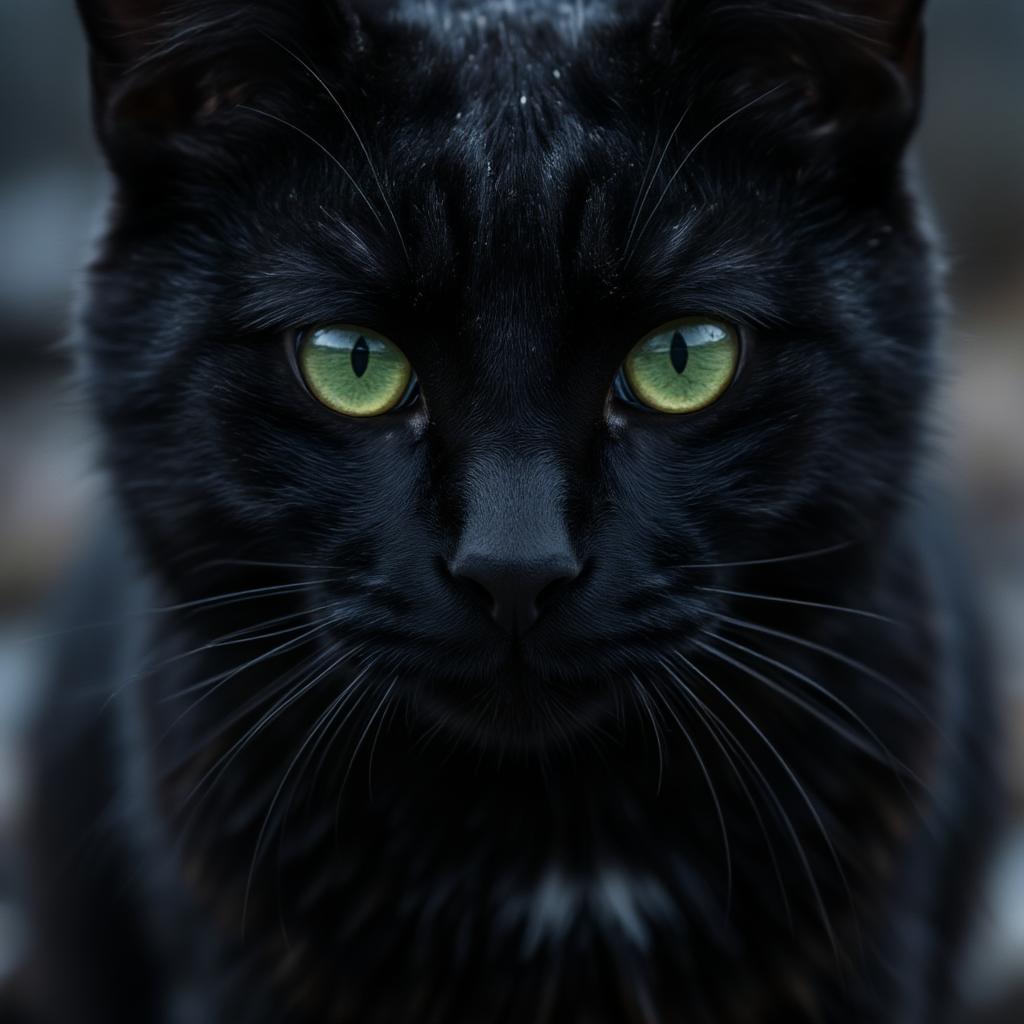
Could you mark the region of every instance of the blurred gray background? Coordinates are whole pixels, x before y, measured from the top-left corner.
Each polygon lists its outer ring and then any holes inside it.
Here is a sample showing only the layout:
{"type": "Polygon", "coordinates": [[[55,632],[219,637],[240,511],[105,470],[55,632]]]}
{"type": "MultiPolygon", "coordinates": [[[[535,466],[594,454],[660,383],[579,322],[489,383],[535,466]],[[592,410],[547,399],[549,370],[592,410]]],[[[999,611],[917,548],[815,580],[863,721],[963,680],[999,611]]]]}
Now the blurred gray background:
{"type": "MultiPolygon", "coordinates": [[[[972,1024],[1024,1022],[1024,398],[1024,0],[931,0],[929,107],[919,150],[919,165],[945,238],[956,311],[949,332],[951,371],[938,422],[947,441],[951,479],[964,504],[989,611],[1005,704],[1007,763],[1014,821],[992,875],[991,892],[968,981],[974,1005],[972,1024]]],[[[10,899],[15,888],[9,838],[17,815],[19,792],[17,743],[45,642],[25,642],[88,528],[99,487],[91,468],[90,429],[72,397],[70,351],[64,344],[78,269],[88,256],[107,187],[91,138],[85,58],[72,0],[0,0],[0,980],[18,956],[19,924],[10,899]]]]}

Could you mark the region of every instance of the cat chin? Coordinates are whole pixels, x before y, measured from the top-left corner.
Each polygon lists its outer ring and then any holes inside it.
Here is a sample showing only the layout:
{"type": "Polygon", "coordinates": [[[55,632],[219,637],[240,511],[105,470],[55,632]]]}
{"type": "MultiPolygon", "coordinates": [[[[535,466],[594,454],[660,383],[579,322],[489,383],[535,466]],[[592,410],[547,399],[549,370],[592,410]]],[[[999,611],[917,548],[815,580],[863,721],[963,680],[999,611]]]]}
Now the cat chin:
{"type": "Polygon", "coordinates": [[[503,755],[519,753],[526,754],[568,749],[614,737],[614,729],[608,722],[614,722],[617,704],[609,688],[598,683],[559,687],[522,674],[511,678],[495,679],[486,684],[447,680],[422,681],[414,684],[410,707],[413,720],[420,720],[423,734],[436,735],[456,744],[503,755]]]}

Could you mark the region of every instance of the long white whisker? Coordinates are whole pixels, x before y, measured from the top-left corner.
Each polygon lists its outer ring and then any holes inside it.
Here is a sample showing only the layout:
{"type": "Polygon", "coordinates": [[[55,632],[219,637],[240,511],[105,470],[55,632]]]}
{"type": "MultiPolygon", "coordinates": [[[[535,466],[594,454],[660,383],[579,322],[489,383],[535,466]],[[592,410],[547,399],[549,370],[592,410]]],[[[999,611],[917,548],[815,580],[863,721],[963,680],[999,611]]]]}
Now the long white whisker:
{"type": "Polygon", "coordinates": [[[855,542],[848,541],[827,547],[790,555],[770,558],[742,561],[711,563],[696,563],[670,566],[674,570],[718,569],[741,568],[774,565],[813,559],[846,550],[853,546],[855,542]]]}
{"type": "MultiPolygon", "coordinates": [[[[761,102],[783,87],[781,83],[758,96],[723,118],[703,135],[691,148],[666,184],[658,200],[636,235],[636,242],[644,234],[656,215],[675,181],[694,155],[701,147],[707,141],[724,126],[753,106],[761,102]]],[[[632,250],[627,250],[627,263],[635,249],[635,244],[632,250]]]]}
{"type": "Polygon", "coordinates": [[[382,711],[389,700],[397,685],[397,678],[389,686],[369,717],[350,756],[349,764],[339,788],[339,802],[345,790],[350,775],[360,751],[368,736],[375,720],[382,711]]]}
{"type": "MultiPolygon", "coordinates": [[[[675,137],[692,108],[692,102],[690,102],[677,121],[667,139],[657,163],[648,181],[646,171],[644,179],[646,186],[638,197],[630,223],[629,231],[623,249],[623,253],[628,253],[638,222],[655,181],[675,137]]],[[[654,149],[652,147],[651,158],[653,160],[654,149]]]]}
{"type": "Polygon", "coordinates": [[[269,40],[282,49],[296,60],[320,85],[341,114],[354,136],[365,158],[390,219],[393,225],[407,261],[409,260],[409,253],[396,216],[389,201],[380,176],[363,139],[349,115],[336,96],[318,72],[298,54],[277,40],[269,40]]]}
{"type": "MultiPolygon", "coordinates": [[[[304,609],[238,629],[203,643],[186,651],[169,656],[153,664],[145,665],[136,678],[140,679],[145,678],[170,665],[201,654],[234,646],[240,646],[301,632],[307,628],[307,622],[285,628],[262,633],[254,633],[253,631],[301,618],[308,618],[320,612],[338,608],[336,601],[326,604],[304,609]]],[[[165,702],[181,696],[190,690],[181,690],[174,694],[164,698],[165,702]]]]}
{"type": "Polygon", "coordinates": [[[253,567],[316,572],[329,572],[338,570],[338,566],[312,563],[299,563],[249,559],[235,559],[220,558],[207,561],[196,567],[197,572],[213,568],[226,567],[253,567]]]}
{"type": "Polygon", "coordinates": [[[233,679],[256,666],[303,645],[330,626],[334,619],[329,619],[314,624],[297,637],[293,637],[267,651],[262,652],[241,665],[217,674],[181,689],[172,694],[161,699],[163,703],[173,702],[197,692],[202,692],[201,696],[187,708],[172,722],[164,736],[171,731],[200,704],[233,679]]]}
{"type": "MultiPolygon", "coordinates": [[[[660,659],[677,687],[680,696],[690,705],[726,760],[752,809],[766,843],[777,881],[781,898],[791,927],[793,922],[791,905],[771,836],[758,805],[725,744],[730,743],[736,753],[749,767],[752,772],[755,783],[759,783],[774,805],[781,818],[788,820],[788,816],[753,756],[745,749],[726,724],[672,668],[668,663],[660,659]]],[[[795,835],[795,829],[791,829],[791,834],[795,835]]]]}
{"type": "MultiPolygon", "coordinates": [[[[346,702],[340,705],[326,726],[323,735],[326,741],[310,784],[310,791],[315,790],[321,773],[328,759],[333,744],[340,734],[342,728],[366,695],[368,691],[365,687],[349,709],[346,702]],[[344,714],[341,721],[336,727],[335,722],[344,714]]],[[[382,660],[382,655],[374,655],[360,670],[346,689],[349,694],[354,694],[357,686],[368,678],[382,660]]],[[[310,759],[316,754],[317,743],[310,752],[310,759]]]]}
{"type": "MultiPolygon", "coordinates": [[[[320,716],[291,760],[272,797],[257,838],[247,880],[243,902],[241,926],[244,936],[248,914],[249,899],[259,859],[271,822],[275,808],[300,758],[310,745],[316,741],[321,729],[330,722],[337,708],[343,706],[348,696],[358,684],[365,672],[359,674],[340,693],[320,716]]],[[[342,655],[305,685],[300,693],[307,692],[335,669],[345,659],[342,655]]]]}
{"type": "Polygon", "coordinates": [[[82,633],[127,625],[141,619],[184,611],[201,610],[231,606],[281,595],[295,594],[318,586],[345,581],[339,578],[327,578],[302,582],[252,588],[224,593],[170,605],[161,605],[141,609],[116,618],[80,624],[64,629],[21,638],[15,642],[19,645],[60,639],[82,633]]]}
{"type": "Polygon", "coordinates": [[[733,886],[733,869],[731,847],[724,815],[714,783],[705,761],[690,733],[681,719],[667,702],[663,701],[665,708],[677,726],[698,763],[712,799],[722,838],[726,862],[727,906],[731,906],[733,886]]]}
{"type": "Polygon", "coordinates": [[[901,626],[905,624],[894,619],[871,611],[831,604],[738,591],[715,587],[701,586],[694,589],[716,594],[783,605],[809,608],[865,618],[896,626],[901,626]]]}
{"type": "Polygon", "coordinates": [[[937,723],[927,709],[894,682],[864,663],[832,648],[780,630],[719,613],[717,617],[719,621],[741,629],[768,636],[791,643],[829,658],[854,670],[882,686],[923,718],[928,724],[938,727],[937,723]]]}
{"type": "MultiPolygon", "coordinates": [[[[790,765],[755,721],[717,684],[693,662],[676,649],[675,654],[693,672],[706,682],[743,720],[761,741],[785,773],[811,814],[830,852],[842,882],[849,896],[851,907],[855,906],[850,888],[837,853],[816,807],[790,765]]],[[[799,846],[829,939],[838,963],[840,957],[838,942],[819,887],[801,844],[799,846]]]]}
{"type": "Polygon", "coordinates": [[[387,696],[388,705],[385,711],[380,717],[373,741],[370,748],[368,760],[367,775],[368,795],[372,802],[373,796],[373,769],[374,759],[382,731],[389,714],[393,711],[396,702],[391,699],[391,694],[398,683],[397,675],[387,696]]]}
{"type": "Polygon", "coordinates": [[[802,683],[846,714],[861,729],[871,742],[867,743],[855,733],[851,732],[834,718],[758,671],[708,644],[694,641],[701,649],[750,676],[787,700],[806,711],[852,745],[874,759],[883,759],[902,781],[905,775],[924,788],[925,784],[905,763],[895,756],[872,728],[848,704],[812,678],[786,664],[747,646],[706,630],[705,634],[714,639],[776,668],[802,683]]]}
{"type": "MultiPolygon", "coordinates": [[[[344,656],[335,660],[324,673],[318,674],[319,665],[333,658],[342,644],[338,642],[305,663],[299,669],[285,676],[288,683],[305,672],[309,673],[304,681],[298,688],[276,703],[234,744],[204,775],[186,797],[183,806],[187,806],[209,779],[211,790],[245,747],[268,727],[270,723],[312,689],[323,676],[342,661],[344,656]]],[[[273,692],[280,692],[280,687],[275,687],[273,692]]]]}
{"type": "Polygon", "coordinates": [[[377,211],[356,179],[333,153],[316,138],[298,126],[287,120],[270,113],[245,104],[238,104],[236,109],[241,109],[278,123],[296,132],[305,138],[324,153],[338,169],[342,172],[365,203],[383,232],[387,230],[377,211]]]}
{"type": "Polygon", "coordinates": [[[645,711],[651,723],[658,756],[658,770],[657,793],[661,794],[664,774],[664,755],[660,727],[651,707],[650,700],[641,681],[633,673],[634,688],[630,691],[636,695],[638,703],[645,711]]]}

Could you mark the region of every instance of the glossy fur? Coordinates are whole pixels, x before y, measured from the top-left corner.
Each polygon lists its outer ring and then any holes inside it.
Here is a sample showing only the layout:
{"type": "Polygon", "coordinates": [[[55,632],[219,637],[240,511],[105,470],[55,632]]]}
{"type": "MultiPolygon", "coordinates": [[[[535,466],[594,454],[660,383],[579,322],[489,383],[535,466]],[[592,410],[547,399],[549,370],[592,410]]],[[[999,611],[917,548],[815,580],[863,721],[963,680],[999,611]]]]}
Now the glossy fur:
{"type": "Polygon", "coordinates": [[[990,816],[988,687],[943,500],[929,477],[940,305],[928,239],[901,163],[918,111],[922,35],[914,3],[680,0],[673,4],[482,3],[193,2],[160,19],[153,0],[82,0],[93,47],[98,131],[117,179],[117,196],[81,315],[80,341],[124,542],[97,555],[68,617],[117,624],[68,641],[40,732],[36,840],[37,988],[54,1024],[229,1021],[241,1024],[675,1024],[937,1024],[945,1018],[990,816]],[[664,321],[705,312],[740,324],[746,355],[734,387],[706,412],[673,419],[612,398],[612,380],[631,346],[664,321]],[[304,392],[284,348],[292,331],[329,321],[365,324],[395,340],[420,375],[422,403],[369,422],[335,416],[304,392]],[[462,569],[476,559],[513,580],[558,564],[534,625],[519,636],[492,621],[490,595],[462,569]]]}

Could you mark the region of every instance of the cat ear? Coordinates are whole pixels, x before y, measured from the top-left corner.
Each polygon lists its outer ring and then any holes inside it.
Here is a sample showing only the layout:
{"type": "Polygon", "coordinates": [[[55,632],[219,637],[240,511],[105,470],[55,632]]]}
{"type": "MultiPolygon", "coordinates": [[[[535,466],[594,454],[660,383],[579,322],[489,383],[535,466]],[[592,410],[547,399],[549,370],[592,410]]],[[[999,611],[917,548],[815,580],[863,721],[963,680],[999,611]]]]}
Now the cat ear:
{"type": "Polygon", "coordinates": [[[829,6],[835,9],[837,19],[847,19],[848,31],[860,35],[863,46],[898,72],[902,77],[914,102],[919,104],[922,82],[924,38],[923,16],[926,0],[833,0],[829,6]]]}
{"type": "Polygon", "coordinates": [[[659,19],[657,30],[678,54],[685,49],[688,61],[728,62],[745,77],[750,88],[770,90],[775,122],[782,124],[788,111],[794,137],[817,146],[832,144],[832,154],[855,169],[878,165],[890,166],[898,161],[917,123],[921,105],[924,36],[923,17],[924,0],[680,0],[669,0],[659,19]]]}
{"type": "Polygon", "coordinates": [[[926,0],[863,0],[859,3],[850,0],[842,6],[849,10],[851,16],[864,19],[866,39],[873,40],[887,58],[908,69],[916,65],[919,58],[923,34],[923,14],[926,0]]]}
{"type": "MultiPolygon", "coordinates": [[[[227,107],[245,101],[252,90],[267,82],[274,64],[282,64],[288,50],[309,52],[309,45],[322,46],[351,32],[353,20],[342,0],[252,0],[248,3],[222,0],[76,0],[89,42],[96,129],[108,152],[178,136],[227,107]]],[[[294,74],[296,63],[293,57],[290,72],[294,74]]]]}

